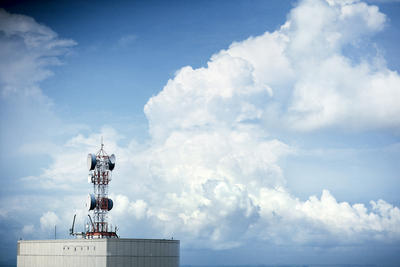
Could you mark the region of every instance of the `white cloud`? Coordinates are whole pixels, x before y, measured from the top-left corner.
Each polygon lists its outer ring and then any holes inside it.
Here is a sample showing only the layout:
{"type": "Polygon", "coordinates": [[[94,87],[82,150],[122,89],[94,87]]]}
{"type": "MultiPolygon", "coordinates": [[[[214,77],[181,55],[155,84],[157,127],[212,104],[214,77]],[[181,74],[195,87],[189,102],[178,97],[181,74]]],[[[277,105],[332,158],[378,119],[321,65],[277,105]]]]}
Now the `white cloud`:
{"type": "MultiPolygon", "coordinates": [[[[166,237],[173,236],[182,238],[187,246],[223,249],[238,246],[250,240],[265,240],[278,244],[296,243],[318,246],[348,244],[360,244],[367,241],[393,242],[400,239],[400,210],[382,200],[376,202],[372,201],[369,206],[339,202],[325,189],[320,198],[312,195],[307,201],[301,201],[287,191],[281,169],[278,164],[280,158],[294,151],[290,147],[276,140],[265,140],[255,135],[255,131],[246,132],[218,131],[207,132],[175,132],[163,142],[158,144],[149,144],[141,148],[134,146],[120,147],[111,141],[106,145],[106,151],[117,154],[117,166],[114,172],[110,192],[115,204],[111,213],[111,222],[118,225],[127,236],[148,233],[151,237],[166,237]]],[[[100,135],[113,131],[106,129],[101,133],[87,137],[78,136],[65,145],[65,149],[72,147],[93,152],[100,135]],[[93,144],[92,150],[86,144],[93,144]]],[[[90,192],[90,186],[85,181],[83,172],[76,180],[74,185],[82,189],[87,188],[90,192]]],[[[55,165],[51,165],[51,172],[64,172],[55,165]]],[[[84,161],[83,157],[62,162],[84,161]]],[[[106,140],[112,140],[113,136],[109,135],[106,140]]],[[[85,166],[81,166],[82,172],[86,171],[85,166]]]]}
{"type": "Polygon", "coordinates": [[[51,211],[47,211],[49,212],[44,213],[40,219],[40,225],[42,229],[54,229],[54,228],[58,223],[59,225],[60,220],[57,215],[53,212],[51,211]]]}
{"type": "MultiPolygon", "coordinates": [[[[400,231],[398,227],[400,224],[400,209],[381,200],[377,202],[371,201],[371,207],[369,210],[362,204],[357,204],[351,205],[346,202],[342,202],[338,203],[334,197],[325,189],[319,199],[313,196],[308,200],[297,207],[301,211],[309,218],[317,222],[321,222],[335,235],[346,238],[360,238],[361,235],[366,239],[372,239],[376,238],[384,240],[391,239],[397,240],[400,236],[400,231]],[[371,234],[373,236],[367,236],[371,234]]],[[[356,242],[361,240],[351,240],[356,242]]]]}
{"type": "Polygon", "coordinates": [[[29,225],[24,225],[23,230],[22,228],[22,233],[25,234],[32,234],[34,231],[34,225],[32,224],[27,224],[29,225]]]}
{"type": "Polygon", "coordinates": [[[129,211],[131,213],[138,219],[142,219],[146,217],[146,215],[148,207],[147,203],[143,200],[141,199],[139,199],[130,204],[129,211]]]}
{"type": "Polygon", "coordinates": [[[23,91],[24,94],[40,94],[40,89],[35,85],[49,76],[53,73],[48,68],[49,66],[62,64],[58,57],[68,52],[68,48],[76,44],[73,40],[59,39],[56,33],[46,26],[38,23],[32,18],[27,16],[7,13],[4,9],[0,9],[0,58],[2,59],[0,65],[0,78],[1,94],[6,95],[13,93],[23,91]]]}
{"type": "Polygon", "coordinates": [[[146,198],[149,209],[148,214],[169,231],[173,224],[189,240],[207,240],[215,249],[236,246],[248,238],[260,238],[278,243],[294,241],[300,243],[315,244],[333,238],[336,243],[356,243],[362,240],[399,240],[399,233],[393,225],[400,226],[398,207],[389,206],[391,217],[381,213],[379,209],[363,205],[337,201],[328,191],[324,191],[320,199],[313,197],[306,201],[300,201],[285,190],[285,181],[277,160],[296,149],[268,136],[269,128],[275,126],[295,131],[309,131],[326,127],[350,127],[360,131],[366,128],[395,128],[399,127],[400,78],[396,72],[387,69],[381,58],[360,57],[356,60],[348,58],[344,52],[348,47],[359,46],[371,36],[384,28],[386,18],[377,8],[358,1],[300,1],[291,12],[286,23],[277,31],[232,44],[228,49],[213,55],[207,67],[196,69],[185,67],[178,71],[158,95],[151,98],[144,108],[149,124],[153,143],[149,150],[143,152],[148,158],[150,184],[157,184],[156,195],[146,198]]]}
{"type": "Polygon", "coordinates": [[[75,41],[59,38],[55,32],[48,27],[37,22],[32,18],[27,16],[9,13],[3,9],[0,9],[0,101],[1,108],[0,121],[1,132],[0,137],[1,146],[10,152],[9,156],[15,156],[24,150],[20,147],[28,143],[50,143],[51,136],[65,134],[67,127],[61,127],[63,124],[53,111],[53,101],[41,91],[39,83],[52,75],[51,67],[62,64],[61,58],[69,52],[71,47],[75,45],[75,41]]]}
{"type": "MultiPolygon", "coordinates": [[[[52,157],[52,161],[48,168],[45,168],[40,175],[36,176],[23,177],[22,180],[29,182],[27,186],[30,187],[36,187],[31,185],[32,184],[36,185],[42,188],[51,189],[59,189],[71,190],[75,188],[83,188],[87,185],[87,181],[81,179],[89,174],[86,171],[87,168],[85,159],[88,153],[96,153],[102,137],[107,143],[107,148],[115,150],[116,144],[122,137],[116,133],[114,129],[107,127],[103,127],[101,133],[91,135],[90,138],[86,138],[82,135],[78,135],[69,140],[65,145],[59,146],[52,144],[40,144],[45,147],[37,147],[37,144],[31,145],[23,146],[22,151],[26,153],[32,153],[31,150],[35,153],[41,153],[52,157]]],[[[116,153],[120,152],[117,148],[116,153]]]]}
{"type": "Polygon", "coordinates": [[[144,110],[149,121],[151,133],[154,138],[162,138],[172,133],[170,131],[177,129],[180,130],[192,129],[198,127],[233,126],[239,122],[260,119],[262,110],[253,104],[252,101],[255,96],[269,95],[269,87],[260,85],[254,77],[253,72],[253,67],[243,59],[221,54],[214,56],[214,59],[208,63],[208,68],[202,68],[194,70],[190,67],[185,67],[178,71],[175,78],[169,81],[162,91],[156,97],[152,97],[145,106],[144,110]],[[168,124],[163,123],[168,119],[168,124]]]}
{"type": "Polygon", "coordinates": [[[367,2],[372,3],[396,3],[400,2],[400,0],[367,0],[367,2]]]}
{"type": "MultiPolygon", "coordinates": [[[[148,116],[153,132],[157,131],[155,115],[162,114],[160,118],[175,117],[184,104],[193,107],[188,114],[197,114],[196,119],[182,115],[181,126],[188,120],[205,124],[215,122],[215,106],[231,111],[229,105],[234,103],[236,111],[251,105],[253,119],[262,119],[267,127],[281,127],[294,130],[308,131],[326,127],[350,128],[357,130],[380,128],[397,128],[400,124],[399,117],[400,83],[398,72],[387,69],[382,57],[374,51],[355,60],[347,57],[344,52],[351,47],[359,49],[370,42],[369,37],[384,28],[386,18],[376,6],[370,6],[362,2],[355,1],[321,1],[301,1],[299,5],[290,12],[287,22],[277,31],[232,44],[229,49],[224,50],[213,56],[207,69],[194,70],[189,72],[199,74],[190,76],[184,69],[172,80],[167,84],[162,93],[152,99],[145,107],[146,114],[153,110],[148,116]],[[212,72],[203,81],[220,76],[232,82],[248,76],[246,84],[237,83],[240,88],[252,88],[246,98],[236,102],[234,97],[229,101],[219,103],[207,93],[207,101],[202,100],[205,95],[203,91],[213,91],[215,96],[230,87],[220,84],[198,84],[197,90],[191,82],[183,84],[184,78],[196,81],[201,77],[200,73],[212,72]],[[168,98],[163,94],[173,95],[171,87],[176,87],[183,91],[195,91],[200,97],[193,94],[177,105],[169,102],[169,108],[160,113],[157,107],[157,101],[168,98]],[[236,71],[229,61],[240,61],[243,68],[236,71]],[[269,92],[273,92],[270,96],[255,88],[265,88],[269,92]],[[232,77],[224,73],[222,66],[230,70],[232,77]],[[211,65],[222,65],[219,69],[212,68],[211,65]]],[[[239,120],[241,113],[230,112],[233,118],[239,120]]]]}
{"type": "Polygon", "coordinates": [[[400,98],[400,78],[397,72],[388,70],[384,65],[375,65],[379,60],[369,62],[367,57],[361,58],[359,63],[353,61],[342,54],[342,50],[351,45],[359,46],[361,41],[366,41],[362,37],[371,35],[384,27],[385,17],[376,6],[369,6],[361,2],[347,3],[343,1],[331,1],[333,6],[328,6],[320,1],[306,1],[290,13],[289,26],[284,30],[290,38],[288,47],[289,57],[295,66],[298,76],[292,85],[293,89],[290,104],[286,114],[288,121],[295,129],[304,130],[310,130],[330,126],[350,127],[356,129],[390,127],[397,128],[400,124],[398,117],[400,110],[396,103],[400,98]],[[318,12],[317,26],[311,26],[318,12]],[[312,18],[309,22],[308,18],[312,18]]]}

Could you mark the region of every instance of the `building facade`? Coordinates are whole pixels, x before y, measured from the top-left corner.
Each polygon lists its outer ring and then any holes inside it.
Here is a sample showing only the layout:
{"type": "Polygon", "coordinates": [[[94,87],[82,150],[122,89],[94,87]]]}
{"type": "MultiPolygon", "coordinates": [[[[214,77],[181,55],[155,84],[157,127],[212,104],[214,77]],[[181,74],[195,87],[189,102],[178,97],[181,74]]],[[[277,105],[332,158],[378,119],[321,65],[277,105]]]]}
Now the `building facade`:
{"type": "Polygon", "coordinates": [[[133,239],[111,238],[103,239],[71,239],[49,240],[19,240],[17,246],[17,267],[117,267],[178,267],[180,256],[180,240],[151,239],[133,239]]]}

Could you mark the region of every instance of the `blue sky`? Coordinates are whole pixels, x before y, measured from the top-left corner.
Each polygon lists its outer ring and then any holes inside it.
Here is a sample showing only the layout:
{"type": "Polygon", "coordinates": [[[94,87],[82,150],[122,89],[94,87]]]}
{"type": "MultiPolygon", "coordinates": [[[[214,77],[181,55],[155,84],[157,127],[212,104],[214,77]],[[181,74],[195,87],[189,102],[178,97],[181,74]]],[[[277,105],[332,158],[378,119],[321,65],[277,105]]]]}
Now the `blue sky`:
{"type": "Polygon", "coordinates": [[[1,181],[0,198],[5,205],[0,209],[1,260],[14,261],[16,239],[51,238],[53,224],[65,238],[74,213],[78,213],[78,225],[83,224],[86,213],[83,202],[91,187],[86,183],[85,154],[97,151],[101,135],[105,138],[106,151],[117,155],[117,165],[110,191],[115,204],[110,220],[119,226],[122,237],[176,238],[181,240],[181,264],[201,264],[378,263],[394,264],[399,261],[400,219],[399,176],[400,54],[397,47],[400,36],[400,3],[396,1],[234,1],[120,1],[116,4],[105,1],[95,4],[78,1],[6,1],[0,13],[0,69],[1,181]]]}

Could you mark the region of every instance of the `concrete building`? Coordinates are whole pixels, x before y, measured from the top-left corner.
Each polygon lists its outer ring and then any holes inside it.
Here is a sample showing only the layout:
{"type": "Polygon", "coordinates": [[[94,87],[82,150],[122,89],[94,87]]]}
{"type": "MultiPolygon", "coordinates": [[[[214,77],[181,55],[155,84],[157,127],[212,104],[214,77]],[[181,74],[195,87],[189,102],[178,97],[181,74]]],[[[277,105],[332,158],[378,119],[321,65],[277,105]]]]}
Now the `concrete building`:
{"type": "Polygon", "coordinates": [[[110,238],[102,239],[74,239],[52,240],[19,240],[17,246],[17,267],[102,267],[130,267],[179,267],[179,261],[180,242],[176,240],[152,239],[132,239],[110,238]]]}

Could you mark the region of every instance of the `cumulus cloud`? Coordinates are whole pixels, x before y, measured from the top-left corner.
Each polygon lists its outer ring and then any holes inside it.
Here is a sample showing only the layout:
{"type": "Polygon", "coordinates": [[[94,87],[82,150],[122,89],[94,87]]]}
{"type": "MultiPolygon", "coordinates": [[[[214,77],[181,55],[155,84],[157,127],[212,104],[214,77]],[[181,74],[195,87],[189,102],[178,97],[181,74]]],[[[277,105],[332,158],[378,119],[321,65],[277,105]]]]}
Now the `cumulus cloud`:
{"type": "Polygon", "coordinates": [[[352,48],[360,49],[370,42],[370,37],[384,28],[386,18],[376,6],[371,6],[359,1],[328,1],[306,0],[301,2],[290,13],[287,21],[279,30],[232,44],[229,49],[221,51],[212,57],[206,68],[193,69],[186,67],[178,71],[174,79],[170,80],[161,93],[146,103],[145,110],[154,137],[171,128],[190,128],[223,123],[230,126],[236,126],[238,122],[254,122],[263,121],[267,127],[277,126],[293,130],[308,131],[328,127],[352,128],[357,130],[386,127],[397,128],[400,124],[399,118],[400,80],[398,73],[387,68],[379,53],[372,51],[355,59],[346,56],[346,51],[352,48]],[[168,127],[158,126],[167,119],[171,122],[168,127]]]}
{"type": "Polygon", "coordinates": [[[227,49],[213,55],[206,67],[194,69],[189,66],[180,69],[157,96],[152,97],[143,109],[149,121],[152,145],[144,154],[148,156],[149,174],[152,183],[159,185],[156,196],[150,197],[148,215],[164,225],[175,225],[190,240],[208,240],[216,249],[236,246],[247,238],[261,238],[276,242],[316,243],[333,238],[339,242],[355,243],[359,239],[385,239],[398,240],[399,233],[393,225],[399,226],[399,209],[381,200],[379,205],[388,209],[389,213],[382,213],[374,201],[369,206],[339,202],[327,191],[323,192],[321,198],[313,197],[306,201],[300,201],[285,189],[285,182],[278,160],[289,153],[295,153],[296,149],[270,137],[269,131],[280,127],[290,131],[310,131],[326,127],[346,128],[349,124],[355,130],[361,131],[367,128],[397,128],[399,124],[400,78],[397,72],[389,70],[380,56],[375,54],[350,59],[345,52],[352,47],[359,47],[372,36],[384,28],[386,19],[376,6],[371,6],[359,1],[332,1],[306,0],[300,2],[289,14],[287,22],[277,31],[234,43],[227,49]]]}
{"type": "Polygon", "coordinates": [[[263,188],[261,192],[260,202],[262,218],[266,220],[264,229],[256,229],[265,240],[276,239],[280,242],[286,242],[289,240],[294,240],[299,243],[306,244],[320,244],[329,243],[333,245],[348,244],[360,244],[370,240],[389,241],[396,241],[400,236],[400,232],[397,228],[400,223],[400,209],[381,200],[377,202],[371,201],[369,207],[362,204],[354,204],[352,205],[347,202],[339,202],[332,196],[328,190],[324,190],[320,198],[312,195],[307,201],[301,201],[287,193],[284,189],[274,190],[263,188]]]}
{"type": "MultiPolygon", "coordinates": [[[[371,201],[369,205],[338,202],[328,190],[323,190],[321,197],[311,196],[307,201],[301,201],[290,193],[286,188],[282,171],[278,164],[279,159],[290,153],[295,153],[290,147],[276,140],[261,141],[250,135],[227,132],[222,137],[213,132],[208,134],[203,133],[199,136],[193,134],[174,137],[161,144],[148,144],[142,147],[133,146],[121,147],[110,140],[107,152],[117,154],[117,167],[114,171],[110,197],[114,200],[114,208],[111,212],[111,223],[118,225],[125,235],[149,234],[150,236],[167,237],[174,236],[183,238],[186,246],[201,247],[205,246],[217,249],[224,249],[238,246],[250,240],[262,240],[278,244],[286,244],[293,243],[319,246],[334,246],[342,244],[361,244],[367,241],[376,240],[382,242],[398,241],[400,237],[400,209],[382,200],[371,201]]],[[[101,133],[88,136],[77,136],[65,145],[65,149],[72,147],[82,152],[80,161],[84,162],[85,152],[95,149],[98,145],[100,136],[109,133],[108,138],[117,137],[115,132],[106,127],[101,133]]],[[[90,187],[84,180],[86,166],[80,166],[82,172],[73,184],[81,189],[90,187]]],[[[64,171],[53,164],[49,169],[56,174],[48,178],[57,177],[56,172],[64,171]]],[[[79,157],[62,162],[78,166],[79,157]]],[[[42,218],[53,218],[52,213],[46,213],[42,218]]],[[[47,220],[41,219],[41,225],[50,225],[47,220]]],[[[83,210],[79,216],[86,217],[83,210]]],[[[74,205],[79,208],[79,201],[74,205]]]]}

